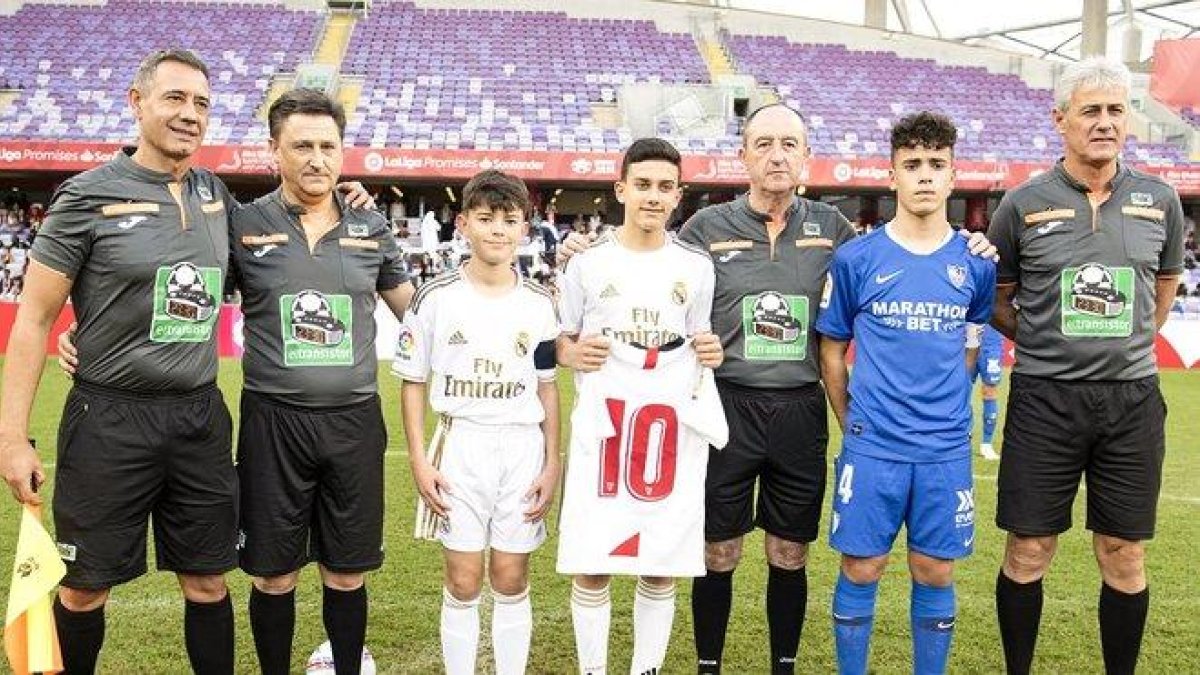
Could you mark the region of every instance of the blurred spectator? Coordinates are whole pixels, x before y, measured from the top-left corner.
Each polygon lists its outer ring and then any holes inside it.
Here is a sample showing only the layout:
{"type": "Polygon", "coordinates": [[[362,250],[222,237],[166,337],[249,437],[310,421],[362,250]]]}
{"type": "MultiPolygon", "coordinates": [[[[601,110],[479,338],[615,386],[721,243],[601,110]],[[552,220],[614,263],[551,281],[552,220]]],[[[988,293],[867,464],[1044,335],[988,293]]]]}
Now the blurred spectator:
{"type": "Polygon", "coordinates": [[[436,250],[440,240],[441,228],[442,226],[437,219],[432,210],[425,213],[420,226],[420,231],[421,249],[425,252],[431,252],[436,250]]]}
{"type": "Polygon", "coordinates": [[[18,210],[23,212],[29,208],[29,200],[27,194],[22,190],[16,187],[12,187],[9,192],[4,195],[3,202],[4,206],[8,211],[18,210]]]}
{"type": "Polygon", "coordinates": [[[558,243],[557,232],[552,225],[545,221],[541,221],[533,226],[534,234],[540,237],[542,245],[541,255],[543,259],[549,266],[553,267],[558,243]]]}

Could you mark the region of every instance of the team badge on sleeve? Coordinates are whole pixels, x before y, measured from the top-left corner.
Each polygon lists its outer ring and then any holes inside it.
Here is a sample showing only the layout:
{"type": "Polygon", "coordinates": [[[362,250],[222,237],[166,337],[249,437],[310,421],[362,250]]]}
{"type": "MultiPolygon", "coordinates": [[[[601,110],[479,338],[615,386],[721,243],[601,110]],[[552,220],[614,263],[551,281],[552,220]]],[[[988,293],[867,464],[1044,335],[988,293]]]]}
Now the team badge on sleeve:
{"type": "Polygon", "coordinates": [[[399,330],[396,357],[406,361],[411,360],[415,354],[416,342],[413,334],[410,328],[405,325],[401,325],[399,330]]]}

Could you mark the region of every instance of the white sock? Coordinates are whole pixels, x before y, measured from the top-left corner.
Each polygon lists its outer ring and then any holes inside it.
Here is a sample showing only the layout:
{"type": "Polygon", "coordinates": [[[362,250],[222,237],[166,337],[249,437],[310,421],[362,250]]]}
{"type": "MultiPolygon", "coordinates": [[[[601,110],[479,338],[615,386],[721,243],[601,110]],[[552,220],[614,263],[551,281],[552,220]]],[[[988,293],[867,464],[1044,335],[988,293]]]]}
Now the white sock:
{"type": "Polygon", "coordinates": [[[611,602],[608,584],[598,590],[591,590],[580,587],[577,582],[572,582],[571,607],[578,661],[581,673],[585,675],[602,675],[606,674],[607,650],[611,616],[611,602]]]}
{"type": "Polygon", "coordinates": [[[449,590],[444,588],[441,615],[440,632],[444,664],[448,675],[474,675],[475,671],[480,628],[479,611],[479,597],[469,600],[459,600],[452,595],[449,590]]]}
{"type": "Polygon", "coordinates": [[[672,627],[675,610],[675,588],[674,583],[667,587],[657,587],[649,585],[644,580],[639,578],[636,589],[633,611],[634,639],[634,647],[631,671],[633,675],[653,675],[660,672],[665,658],[672,627]]]}
{"type": "Polygon", "coordinates": [[[521,675],[525,673],[530,647],[532,628],[532,613],[528,586],[522,591],[514,596],[504,595],[493,590],[492,594],[494,602],[492,617],[492,642],[497,675],[521,675]]]}

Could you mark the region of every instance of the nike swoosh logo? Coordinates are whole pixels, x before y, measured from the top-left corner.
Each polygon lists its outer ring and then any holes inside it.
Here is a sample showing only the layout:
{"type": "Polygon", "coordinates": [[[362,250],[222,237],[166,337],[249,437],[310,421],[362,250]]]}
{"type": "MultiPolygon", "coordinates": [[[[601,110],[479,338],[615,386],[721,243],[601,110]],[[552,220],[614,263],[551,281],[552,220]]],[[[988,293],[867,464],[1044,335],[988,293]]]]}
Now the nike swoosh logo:
{"type": "Polygon", "coordinates": [[[722,263],[728,262],[741,253],[741,251],[732,251],[718,257],[718,261],[722,263]]]}
{"type": "Polygon", "coordinates": [[[276,245],[271,244],[255,250],[252,253],[253,256],[257,258],[261,258],[272,250],[276,248],[276,245]]]}
{"type": "Polygon", "coordinates": [[[885,275],[877,274],[874,281],[878,284],[882,284],[886,283],[901,274],[902,274],[903,270],[899,270],[892,273],[885,275]]]}
{"type": "Polygon", "coordinates": [[[133,216],[128,219],[117,224],[117,227],[121,229],[127,230],[131,229],[143,221],[147,220],[147,216],[133,216]]]}
{"type": "Polygon", "coordinates": [[[1050,231],[1063,224],[1063,221],[1053,221],[1048,223],[1037,228],[1038,234],[1045,234],[1050,232],[1050,231]]]}
{"type": "Polygon", "coordinates": [[[949,630],[953,629],[955,625],[953,621],[949,622],[940,622],[940,621],[936,623],[936,627],[940,630],[949,630]]]}
{"type": "Polygon", "coordinates": [[[964,541],[964,545],[965,547],[969,547],[971,546],[973,542],[975,537],[973,535],[972,537],[965,540],[964,541]]]}

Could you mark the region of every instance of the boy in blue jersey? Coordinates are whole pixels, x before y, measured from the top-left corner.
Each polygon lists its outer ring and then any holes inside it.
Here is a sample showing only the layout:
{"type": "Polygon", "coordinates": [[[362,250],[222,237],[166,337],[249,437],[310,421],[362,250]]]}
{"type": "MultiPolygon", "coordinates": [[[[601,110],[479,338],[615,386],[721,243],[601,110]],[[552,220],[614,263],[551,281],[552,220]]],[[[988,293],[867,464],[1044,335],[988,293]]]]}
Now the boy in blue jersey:
{"type": "Polygon", "coordinates": [[[953,561],[970,554],[975,535],[971,463],[971,380],[965,365],[966,322],[983,323],[989,319],[994,295],[995,263],[969,254],[965,240],[953,234],[945,209],[954,181],[953,156],[956,128],[946,116],[924,112],[901,119],[892,130],[892,187],[897,197],[897,215],[891,223],[840,247],[833,257],[826,303],[814,327],[821,334],[820,359],[828,397],[844,433],[843,451],[837,462],[830,542],[843,556],[833,601],[835,640],[840,673],[866,673],[877,587],[900,524],[906,524],[912,585],[911,611],[915,674],[945,672],[955,618],[953,561]],[[845,359],[850,339],[856,340],[857,360],[852,380],[845,359]]]}
{"type": "Polygon", "coordinates": [[[999,332],[990,325],[971,324],[968,328],[967,355],[967,367],[973,383],[975,379],[981,380],[981,392],[983,419],[980,447],[980,453],[983,458],[992,461],[999,460],[999,455],[992,446],[998,418],[998,390],[1003,371],[1003,338],[999,332]]]}

